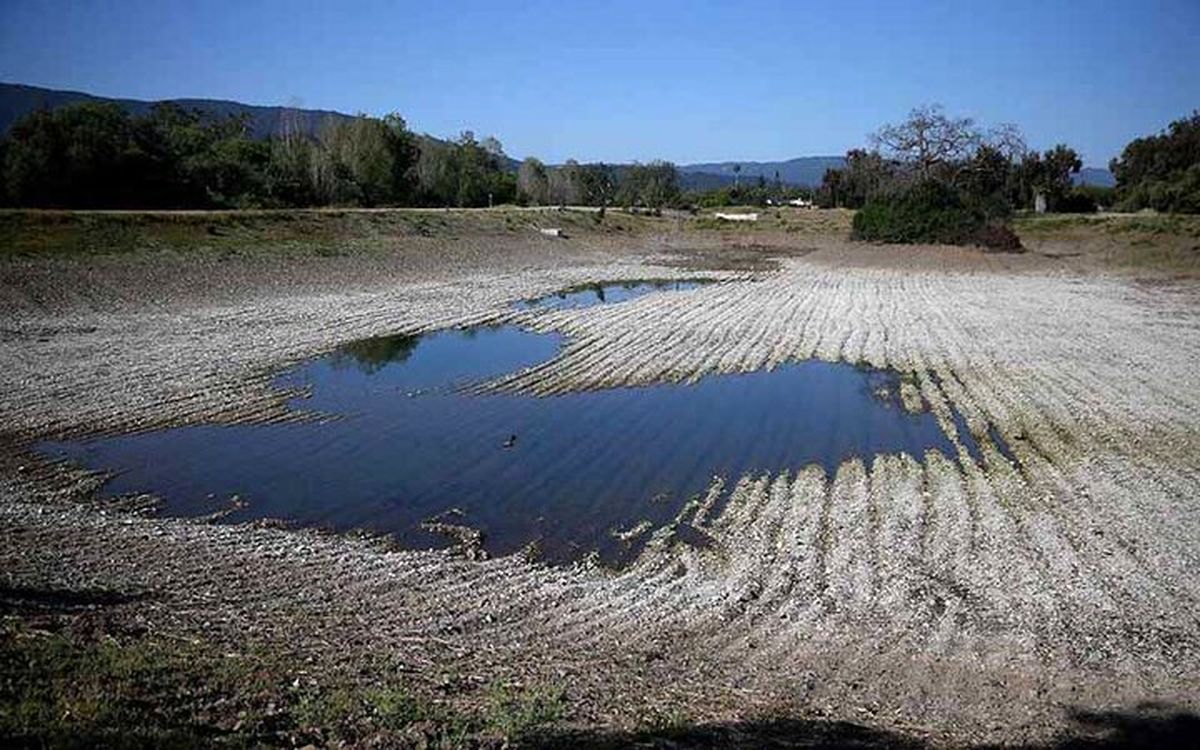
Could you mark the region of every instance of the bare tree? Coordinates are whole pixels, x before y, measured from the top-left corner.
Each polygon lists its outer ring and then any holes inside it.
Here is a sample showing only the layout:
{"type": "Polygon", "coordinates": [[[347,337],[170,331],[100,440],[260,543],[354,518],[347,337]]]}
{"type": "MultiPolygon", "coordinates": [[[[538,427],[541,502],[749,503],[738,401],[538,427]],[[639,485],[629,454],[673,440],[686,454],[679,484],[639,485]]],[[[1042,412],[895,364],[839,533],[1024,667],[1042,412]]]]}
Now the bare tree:
{"type": "Polygon", "coordinates": [[[1001,123],[989,129],[986,138],[986,143],[1001,155],[1010,163],[1018,163],[1025,157],[1029,150],[1023,134],[1018,126],[1012,123],[1001,123]]]}
{"type": "Polygon", "coordinates": [[[528,157],[521,164],[518,170],[517,183],[519,193],[524,196],[529,203],[535,205],[543,205],[548,202],[550,184],[546,168],[541,161],[533,157],[528,157]]]}
{"type": "Polygon", "coordinates": [[[488,136],[479,142],[479,146],[490,156],[498,160],[504,158],[503,148],[501,142],[493,136],[488,136]]]}
{"type": "Polygon", "coordinates": [[[560,167],[551,170],[549,174],[549,198],[551,202],[564,206],[581,202],[582,198],[581,168],[577,161],[570,159],[560,167]]]}
{"type": "Polygon", "coordinates": [[[912,110],[903,123],[885,125],[875,134],[871,136],[872,143],[887,156],[912,167],[921,178],[932,177],[935,171],[946,165],[965,161],[982,141],[982,136],[972,118],[953,118],[946,115],[940,105],[926,105],[912,110]]]}

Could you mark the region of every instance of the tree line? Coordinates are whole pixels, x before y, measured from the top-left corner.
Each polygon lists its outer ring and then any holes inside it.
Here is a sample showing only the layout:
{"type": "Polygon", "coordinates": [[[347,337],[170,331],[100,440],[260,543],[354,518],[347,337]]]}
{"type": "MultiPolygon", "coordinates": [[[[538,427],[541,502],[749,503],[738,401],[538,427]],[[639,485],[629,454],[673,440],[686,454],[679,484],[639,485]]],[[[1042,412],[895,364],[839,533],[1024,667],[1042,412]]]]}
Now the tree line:
{"type": "Polygon", "coordinates": [[[156,104],[146,115],[131,115],[118,104],[87,102],[52,110],[36,110],[18,121],[0,142],[0,200],[4,205],[47,208],[266,208],[332,206],[419,206],[474,207],[505,204],[623,206],[657,209],[677,203],[680,193],[677,169],[667,161],[628,165],[580,164],[572,160],[555,168],[529,158],[514,173],[498,139],[465,132],[451,142],[411,133],[401,115],[329,119],[314,133],[305,133],[297,118],[284,117],[281,132],[265,140],[251,138],[244,119],[212,119],[169,102],[156,104]]]}
{"type": "Polygon", "coordinates": [[[1021,243],[1003,222],[1018,208],[1031,207],[1039,200],[1050,210],[1070,210],[1077,199],[1071,177],[1083,166],[1077,152],[1062,143],[1043,153],[1028,148],[1019,129],[1010,123],[984,130],[972,118],[949,116],[937,105],[916,108],[900,123],[883,125],[870,139],[870,148],[849,151],[844,169],[826,171],[818,196],[821,204],[859,209],[853,221],[854,234],[861,239],[895,242],[934,242],[954,244],[979,244],[997,249],[1018,249],[1021,243]]]}
{"type": "Polygon", "coordinates": [[[1110,162],[1109,168],[1117,182],[1118,208],[1133,211],[1149,208],[1164,212],[1200,213],[1200,111],[1194,111],[1191,115],[1173,122],[1160,134],[1136,139],[1127,145],[1120,156],[1110,162]]]}
{"type": "Polygon", "coordinates": [[[915,108],[903,122],[886,125],[870,137],[870,148],[849,150],[844,168],[827,170],[817,195],[818,204],[860,209],[874,198],[904,190],[918,184],[935,183],[958,193],[962,200],[990,218],[1004,218],[1017,208],[1033,208],[1039,194],[1049,210],[1072,210],[1077,200],[1072,177],[1083,166],[1078,154],[1064,143],[1042,153],[1028,148],[1018,127],[1007,123],[988,129],[982,128],[971,118],[949,116],[937,105],[915,108]]]}
{"type": "Polygon", "coordinates": [[[330,119],[314,135],[303,132],[296,119],[285,118],[280,134],[262,141],[251,137],[244,119],[212,119],[172,103],[159,103],[143,116],[131,115],[117,104],[87,102],[52,110],[34,111],[17,122],[0,142],[0,191],[8,205],[54,208],[218,208],[419,205],[485,206],[489,200],[512,200],[516,181],[502,169],[503,152],[494,138],[478,142],[469,131],[451,144],[413,135],[400,115],[330,119]]]}
{"type": "MultiPolygon", "coordinates": [[[[169,102],[157,104],[146,115],[132,115],[115,103],[89,102],[27,114],[0,141],[0,204],[44,208],[252,208],[332,206],[384,206],[593,205],[646,209],[758,203],[808,196],[808,191],[765,180],[701,193],[683,193],[677,168],[665,161],[619,165],[570,161],[555,167],[529,157],[514,170],[498,139],[466,133],[446,142],[411,132],[400,115],[330,119],[314,133],[304,132],[298,117],[284,119],[280,132],[268,139],[252,139],[242,118],[212,119],[169,102]]],[[[1072,176],[1082,167],[1078,154],[1064,143],[1042,152],[1030,149],[1013,124],[984,129],[968,118],[949,116],[937,105],[913,109],[906,121],[881,127],[867,147],[848,151],[844,169],[828,170],[814,196],[819,206],[859,208],[898,195],[917,184],[935,184],[985,221],[999,221],[1016,210],[1032,208],[1039,196],[1049,211],[1092,211],[1099,202],[1119,209],[1200,212],[1200,111],[1173,123],[1161,134],[1133,140],[1109,166],[1117,181],[1116,190],[1073,186],[1072,176]]]]}
{"type": "Polygon", "coordinates": [[[1063,143],[1041,152],[1028,148],[1019,129],[1011,123],[984,130],[970,118],[952,117],[936,106],[915,108],[904,122],[886,125],[870,138],[870,147],[847,152],[845,169],[828,170],[817,193],[818,205],[863,208],[873,199],[894,195],[917,183],[937,183],[989,220],[1002,219],[1016,210],[1033,210],[1040,198],[1048,212],[1094,212],[1101,206],[1121,211],[1135,211],[1148,208],[1164,212],[1200,213],[1200,111],[1171,123],[1163,133],[1133,140],[1108,166],[1116,181],[1116,188],[1074,185],[1073,177],[1083,165],[1076,151],[1063,143]]]}
{"type": "Polygon", "coordinates": [[[678,171],[674,164],[664,161],[618,165],[599,163],[582,164],[570,159],[561,166],[549,167],[531,156],[522,162],[517,173],[518,192],[522,201],[531,205],[586,205],[600,207],[602,216],[607,207],[643,208],[654,211],[678,205],[682,195],[678,171]]]}

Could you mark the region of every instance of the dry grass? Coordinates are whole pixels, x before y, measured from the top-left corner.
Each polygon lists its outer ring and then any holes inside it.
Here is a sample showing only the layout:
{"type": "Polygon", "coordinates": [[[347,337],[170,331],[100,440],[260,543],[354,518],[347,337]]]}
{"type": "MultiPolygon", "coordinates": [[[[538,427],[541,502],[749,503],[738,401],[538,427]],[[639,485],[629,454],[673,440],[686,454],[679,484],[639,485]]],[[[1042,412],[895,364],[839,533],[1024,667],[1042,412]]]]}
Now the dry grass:
{"type": "Polygon", "coordinates": [[[837,236],[848,237],[854,212],[846,209],[802,209],[791,207],[769,207],[743,206],[704,210],[695,217],[691,227],[702,230],[718,230],[724,232],[784,232],[802,235],[837,236]],[[755,222],[732,222],[719,220],[713,214],[718,213],[758,213],[759,219],[755,222]]]}
{"type": "Polygon", "coordinates": [[[1021,217],[1014,224],[1025,245],[1035,252],[1058,259],[1072,266],[1088,266],[1136,273],[1161,272],[1194,276],[1200,274],[1200,217],[1180,215],[1128,214],[1103,214],[1099,215],[1050,215],[1021,217]]]}
{"type": "Polygon", "coordinates": [[[416,237],[455,239],[466,236],[509,235],[533,235],[542,226],[561,227],[569,234],[616,234],[642,231],[656,223],[653,218],[612,211],[604,222],[597,222],[591,212],[576,210],[499,208],[493,210],[395,209],[303,209],[252,211],[171,211],[141,212],[0,210],[0,254],[24,257],[99,255],[149,253],[307,255],[333,255],[359,251],[382,251],[416,237]]]}

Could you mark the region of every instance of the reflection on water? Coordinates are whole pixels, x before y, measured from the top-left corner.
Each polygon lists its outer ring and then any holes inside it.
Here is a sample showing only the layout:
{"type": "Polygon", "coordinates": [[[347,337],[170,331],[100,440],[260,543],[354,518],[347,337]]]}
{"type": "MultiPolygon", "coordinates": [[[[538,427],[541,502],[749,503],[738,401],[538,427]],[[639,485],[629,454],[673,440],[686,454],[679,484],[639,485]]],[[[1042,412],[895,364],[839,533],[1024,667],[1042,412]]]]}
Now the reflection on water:
{"type": "Polygon", "coordinates": [[[401,363],[408,359],[420,340],[420,335],[394,335],[374,337],[349,343],[340,348],[330,359],[334,365],[351,363],[356,365],[366,373],[373,373],[388,364],[401,363]]]}
{"type": "Polygon", "coordinates": [[[928,448],[957,455],[932,415],[907,413],[900,405],[898,376],[892,372],[817,361],[788,364],[770,372],[709,376],[692,385],[659,385],[542,397],[506,393],[468,394],[455,386],[490,379],[550,359],[559,349],[561,338],[505,326],[368,340],[303,365],[279,377],[282,386],[311,385],[312,397],[293,406],[346,418],[318,423],[191,427],[41,447],[92,468],[118,471],[105,490],[111,494],[151,491],[166,499],[168,513],[210,513],[221,500],[237,493],[246,504],[227,520],[281,517],[306,525],[390,531],[403,544],[423,547],[444,543],[420,528],[423,521],[450,511],[458,523],[483,530],[487,551],[506,554],[536,540],[550,559],[569,559],[595,549],[614,562],[628,557],[647,535],[615,532],[669,523],[690,497],[707,489],[713,477],[796,470],[815,461],[831,473],[848,457],[904,452],[920,457],[928,448]]]}
{"type": "Polygon", "coordinates": [[[558,291],[544,296],[519,302],[515,305],[520,309],[575,309],[601,304],[609,304],[622,302],[654,292],[691,290],[717,281],[710,279],[685,279],[681,280],[635,280],[585,284],[558,291]]]}

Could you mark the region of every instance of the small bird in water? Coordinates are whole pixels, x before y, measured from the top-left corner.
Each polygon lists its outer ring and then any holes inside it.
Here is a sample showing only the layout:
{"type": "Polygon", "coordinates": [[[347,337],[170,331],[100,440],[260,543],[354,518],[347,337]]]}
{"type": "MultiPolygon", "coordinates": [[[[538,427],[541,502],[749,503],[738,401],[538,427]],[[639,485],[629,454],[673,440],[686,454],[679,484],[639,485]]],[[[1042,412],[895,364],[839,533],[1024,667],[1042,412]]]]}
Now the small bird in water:
{"type": "Polygon", "coordinates": [[[515,434],[511,434],[504,442],[502,445],[503,448],[511,448],[516,445],[517,437],[515,434]]]}

